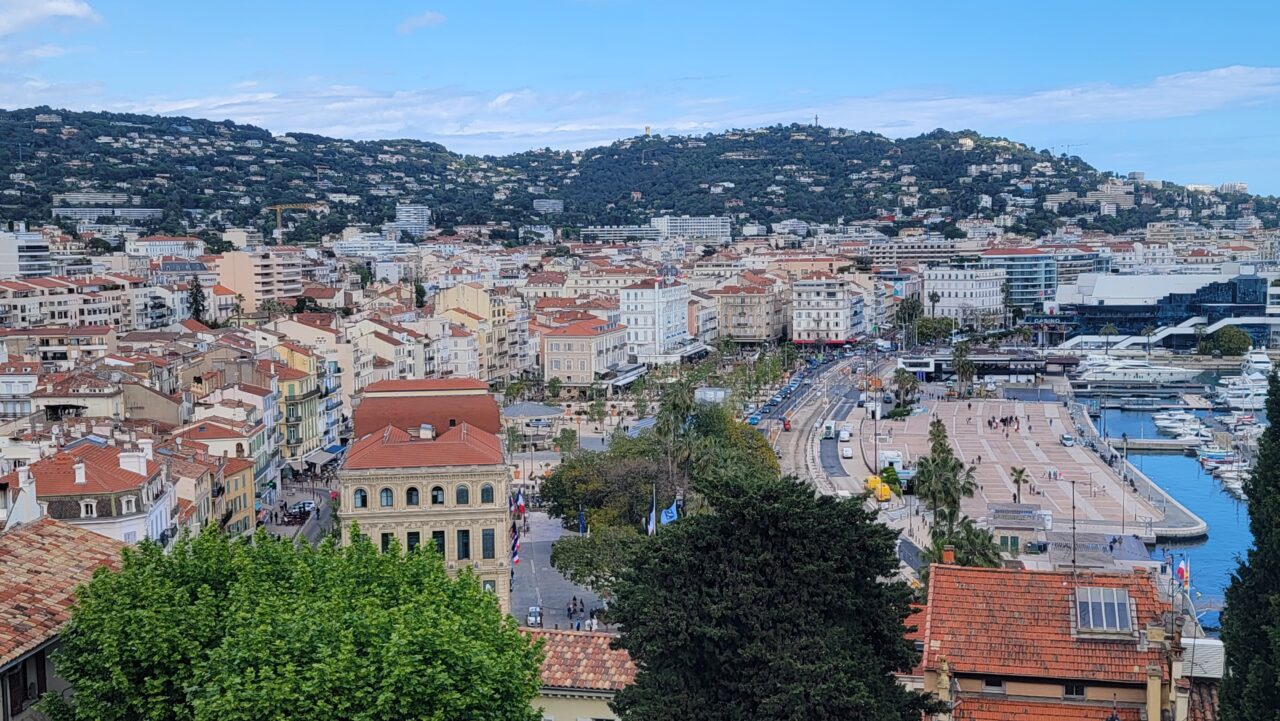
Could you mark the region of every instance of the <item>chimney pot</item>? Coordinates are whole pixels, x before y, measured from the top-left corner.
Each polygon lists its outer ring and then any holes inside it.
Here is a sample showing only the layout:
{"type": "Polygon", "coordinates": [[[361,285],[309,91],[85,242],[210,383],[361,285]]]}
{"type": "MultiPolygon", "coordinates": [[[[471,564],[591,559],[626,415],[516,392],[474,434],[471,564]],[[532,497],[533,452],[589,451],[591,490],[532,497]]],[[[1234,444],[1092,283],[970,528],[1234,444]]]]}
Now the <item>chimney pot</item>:
{"type": "Polygon", "coordinates": [[[949,565],[954,565],[956,562],[955,547],[952,545],[944,545],[942,553],[942,563],[949,565]]]}
{"type": "Polygon", "coordinates": [[[86,484],[86,467],[82,460],[77,457],[76,462],[73,467],[75,475],[75,484],[80,485],[86,484]]]}

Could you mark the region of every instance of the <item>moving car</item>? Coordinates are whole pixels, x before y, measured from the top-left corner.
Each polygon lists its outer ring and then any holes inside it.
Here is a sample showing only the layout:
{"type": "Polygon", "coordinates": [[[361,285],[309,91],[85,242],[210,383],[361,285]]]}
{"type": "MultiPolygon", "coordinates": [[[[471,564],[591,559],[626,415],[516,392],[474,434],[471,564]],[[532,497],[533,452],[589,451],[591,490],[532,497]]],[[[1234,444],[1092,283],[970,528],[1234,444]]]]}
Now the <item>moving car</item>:
{"type": "Polygon", "coordinates": [[[749,425],[754,426],[758,425],[761,419],[761,416],[757,414],[754,414],[749,417],[747,421],[749,425]]]}
{"type": "Polygon", "coordinates": [[[1076,442],[1074,438],[1071,434],[1062,434],[1060,441],[1061,445],[1065,447],[1070,447],[1075,446],[1076,442]]]}
{"type": "Polygon", "coordinates": [[[315,510],[316,505],[314,501],[306,500],[296,502],[290,509],[290,511],[296,514],[309,513],[315,510]]]}
{"type": "Polygon", "coordinates": [[[783,419],[783,430],[788,432],[792,430],[791,423],[790,419],[783,419]]]}
{"type": "Polygon", "coordinates": [[[851,447],[842,447],[841,450],[841,457],[844,459],[853,459],[853,451],[851,447]]]}
{"type": "Polygon", "coordinates": [[[543,626],[543,618],[540,606],[531,606],[528,610],[526,618],[526,626],[528,627],[539,628],[543,626]]]}

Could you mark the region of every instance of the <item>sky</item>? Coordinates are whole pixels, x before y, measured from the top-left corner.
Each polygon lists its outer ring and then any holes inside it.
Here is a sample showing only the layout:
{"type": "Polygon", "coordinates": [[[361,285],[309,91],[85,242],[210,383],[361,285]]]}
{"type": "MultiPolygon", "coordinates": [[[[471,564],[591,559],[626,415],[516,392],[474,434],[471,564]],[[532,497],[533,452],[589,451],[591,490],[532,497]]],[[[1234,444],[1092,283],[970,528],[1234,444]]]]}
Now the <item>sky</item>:
{"type": "Polygon", "coordinates": [[[185,115],[356,139],[416,138],[437,141],[458,152],[495,154],[538,147],[584,148],[643,133],[694,134],[780,123],[809,122],[906,137],[941,128],[973,130],[1080,156],[1096,167],[1182,183],[1248,182],[1253,192],[1280,194],[1280,46],[1273,38],[1280,21],[1280,2],[1162,2],[981,3],[955,2],[648,0],[367,0],[358,3],[333,0],[0,0],[0,108],[46,105],[63,108],[185,115]]]}

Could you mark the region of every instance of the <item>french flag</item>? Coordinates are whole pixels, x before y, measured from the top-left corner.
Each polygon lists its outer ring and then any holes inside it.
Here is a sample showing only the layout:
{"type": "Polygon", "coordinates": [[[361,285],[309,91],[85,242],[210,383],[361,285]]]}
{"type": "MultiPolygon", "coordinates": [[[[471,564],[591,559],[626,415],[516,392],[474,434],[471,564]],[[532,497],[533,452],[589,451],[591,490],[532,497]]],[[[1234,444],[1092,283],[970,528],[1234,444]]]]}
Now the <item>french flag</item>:
{"type": "Polygon", "coordinates": [[[525,500],[523,490],[519,490],[517,494],[516,501],[516,509],[519,514],[522,515],[525,513],[525,500]]]}

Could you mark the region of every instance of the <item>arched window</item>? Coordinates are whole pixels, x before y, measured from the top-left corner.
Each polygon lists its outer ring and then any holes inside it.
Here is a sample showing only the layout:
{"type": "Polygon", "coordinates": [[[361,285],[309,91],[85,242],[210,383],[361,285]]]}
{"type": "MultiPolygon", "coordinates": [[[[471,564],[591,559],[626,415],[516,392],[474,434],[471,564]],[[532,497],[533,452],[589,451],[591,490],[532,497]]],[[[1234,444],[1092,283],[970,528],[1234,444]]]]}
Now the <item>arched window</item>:
{"type": "Polygon", "coordinates": [[[417,506],[420,502],[420,495],[419,490],[415,487],[409,487],[406,492],[406,504],[410,506],[417,506]]]}
{"type": "Polygon", "coordinates": [[[480,490],[480,502],[483,504],[489,504],[494,502],[494,490],[493,486],[489,484],[484,484],[480,490]]]}
{"type": "Polygon", "coordinates": [[[356,489],[354,492],[354,508],[368,508],[368,493],[363,489],[356,489]]]}
{"type": "Polygon", "coordinates": [[[465,505],[469,504],[469,488],[465,485],[459,485],[455,492],[455,503],[458,505],[465,505]]]}
{"type": "Polygon", "coordinates": [[[389,488],[383,488],[380,492],[380,505],[385,508],[393,506],[394,500],[394,496],[393,491],[389,488]]]}
{"type": "Polygon", "coordinates": [[[431,505],[443,505],[445,502],[445,494],[444,489],[440,486],[436,486],[431,489],[431,505]]]}

